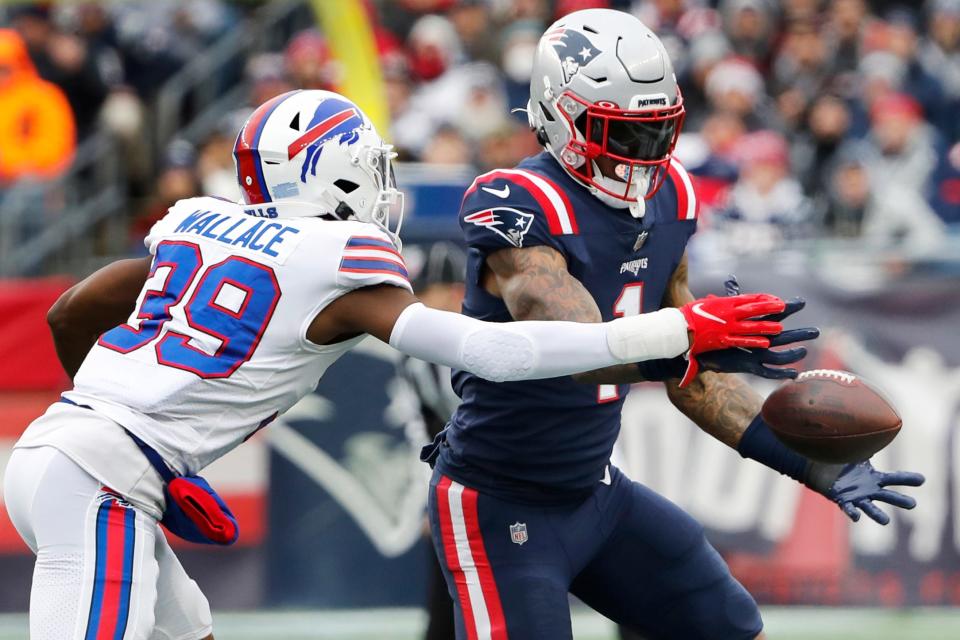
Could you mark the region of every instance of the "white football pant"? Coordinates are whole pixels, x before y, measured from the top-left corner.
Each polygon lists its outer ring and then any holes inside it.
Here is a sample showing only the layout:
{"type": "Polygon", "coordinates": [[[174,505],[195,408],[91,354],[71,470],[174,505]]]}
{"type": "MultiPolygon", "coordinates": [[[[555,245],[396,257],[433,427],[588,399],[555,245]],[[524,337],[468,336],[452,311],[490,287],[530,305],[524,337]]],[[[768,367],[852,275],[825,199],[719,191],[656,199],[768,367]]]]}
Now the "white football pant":
{"type": "Polygon", "coordinates": [[[30,598],[30,640],[200,640],[213,632],[208,601],[177,560],[156,520],[100,485],[96,480],[54,447],[15,448],[9,461],[4,480],[4,500],[11,519],[19,534],[37,556],[30,598]]]}

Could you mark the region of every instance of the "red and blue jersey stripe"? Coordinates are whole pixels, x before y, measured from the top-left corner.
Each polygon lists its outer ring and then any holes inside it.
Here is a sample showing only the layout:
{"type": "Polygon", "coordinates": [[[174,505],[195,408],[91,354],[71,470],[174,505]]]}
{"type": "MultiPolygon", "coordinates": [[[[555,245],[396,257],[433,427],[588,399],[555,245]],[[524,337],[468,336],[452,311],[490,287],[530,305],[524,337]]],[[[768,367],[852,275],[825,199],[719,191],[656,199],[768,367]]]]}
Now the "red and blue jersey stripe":
{"type": "Polygon", "coordinates": [[[366,273],[391,273],[399,275],[406,279],[410,278],[409,277],[407,270],[402,266],[392,262],[370,258],[356,258],[348,259],[344,258],[341,262],[340,268],[340,272],[366,273]]]}
{"type": "Polygon", "coordinates": [[[372,236],[353,236],[347,242],[344,249],[339,267],[339,272],[347,274],[380,274],[398,276],[407,281],[409,277],[404,261],[394,245],[387,240],[372,236]]]}
{"type": "Polygon", "coordinates": [[[96,516],[96,551],[94,585],[84,640],[122,640],[126,631],[130,609],[134,567],[134,553],[136,540],[135,513],[133,508],[121,505],[115,498],[109,498],[101,503],[96,516]]]}
{"type": "Polygon", "coordinates": [[[371,236],[353,236],[347,241],[346,248],[367,248],[384,249],[395,255],[399,256],[394,244],[387,240],[371,236]]]}

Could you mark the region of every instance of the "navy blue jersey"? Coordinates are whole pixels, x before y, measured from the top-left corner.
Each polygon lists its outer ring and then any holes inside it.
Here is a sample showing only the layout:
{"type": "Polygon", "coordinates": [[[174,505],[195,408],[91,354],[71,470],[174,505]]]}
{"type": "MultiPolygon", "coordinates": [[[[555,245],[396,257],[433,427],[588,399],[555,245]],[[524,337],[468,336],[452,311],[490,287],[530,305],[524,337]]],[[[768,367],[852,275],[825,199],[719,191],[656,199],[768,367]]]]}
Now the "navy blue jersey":
{"type": "MultiPolygon", "coordinates": [[[[459,220],[469,249],[464,314],[486,321],[505,322],[513,320],[503,301],[484,290],[480,278],[487,254],[506,248],[545,245],[564,255],[569,272],[585,286],[598,305],[604,320],[659,310],[670,278],[681,260],[688,240],[696,226],[696,202],[688,175],[674,160],[664,185],[646,204],[645,217],[635,220],[626,209],[615,209],[602,203],[566,173],[547,152],[522,161],[515,169],[491,171],[478,177],[465,194],[459,220]]],[[[619,431],[621,407],[630,385],[587,385],[566,377],[533,381],[494,383],[458,370],[453,375],[454,388],[462,400],[445,433],[447,446],[442,447],[438,464],[442,472],[466,484],[517,499],[565,499],[592,490],[603,474],[619,431]]]]}

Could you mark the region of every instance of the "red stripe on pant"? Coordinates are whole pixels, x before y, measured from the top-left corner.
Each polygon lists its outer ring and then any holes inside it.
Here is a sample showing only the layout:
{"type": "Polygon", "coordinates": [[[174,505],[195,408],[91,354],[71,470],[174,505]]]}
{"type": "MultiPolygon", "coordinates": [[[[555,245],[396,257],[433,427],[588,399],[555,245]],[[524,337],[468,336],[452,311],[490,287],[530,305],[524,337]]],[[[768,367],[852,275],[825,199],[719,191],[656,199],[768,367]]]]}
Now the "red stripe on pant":
{"type": "Polygon", "coordinates": [[[114,501],[109,507],[106,536],[106,551],[107,557],[104,578],[104,588],[101,613],[96,638],[98,640],[114,640],[116,633],[120,612],[121,590],[124,585],[124,567],[125,537],[133,532],[127,532],[124,519],[125,509],[114,501]]]}
{"type": "Polygon", "coordinates": [[[475,489],[464,488],[461,499],[467,534],[472,556],[477,569],[484,599],[486,604],[491,627],[491,640],[508,640],[507,628],[499,594],[490,564],[486,552],[479,523],[478,508],[478,495],[475,489]]]}
{"type": "Polygon", "coordinates": [[[447,566],[453,576],[468,636],[468,640],[477,640],[477,630],[466,582],[466,576],[461,568],[457,552],[450,510],[449,493],[451,482],[450,478],[442,476],[436,490],[437,494],[438,512],[440,522],[441,534],[447,566]]]}
{"type": "Polygon", "coordinates": [[[450,478],[442,476],[437,486],[437,500],[442,542],[447,566],[453,576],[468,638],[474,640],[508,640],[507,628],[497,588],[485,549],[479,524],[477,504],[478,495],[475,490],[463,487],[460,496],[460,505],[462,509],[462,522],[457,523],[465,529],[467,543],[473,563],[472,567],[462,568],[458,552],[453,520],[455,514],[451,508],[450,493],[452,482],[450,478]],[[477,578],[490,626],[490,634],[480,637],[476,617],[469,592],[467,571],[477,578]]]}

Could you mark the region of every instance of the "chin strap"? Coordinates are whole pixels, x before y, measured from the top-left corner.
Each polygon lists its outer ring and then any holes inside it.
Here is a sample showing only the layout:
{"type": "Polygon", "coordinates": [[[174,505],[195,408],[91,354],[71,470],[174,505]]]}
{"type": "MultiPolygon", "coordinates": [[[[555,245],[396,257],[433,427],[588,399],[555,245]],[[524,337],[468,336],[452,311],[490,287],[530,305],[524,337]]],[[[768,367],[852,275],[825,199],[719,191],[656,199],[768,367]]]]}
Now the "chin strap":
{"type": "MultiPolygon", "coordinates": [[[[637,219],[642,219],[645,214],[646,205],[645,200],[642,196],[632,201],[626,200],[612,196],[603,192],[594,185],[585,182],[578,176],[572,173],[554,151],[547,138],[544,128],[534,128],[540,142],[547,152],[551,154],[558,163],[573,179],[587,188],[592,195],[603,203],[613,208],[620,209],[628,209],[631,216],[637,219]]],[[[598,166],[593,162],[595,180],[603,183],[605,187],[611,190],[615,190],[617,186],[623,183],[606,177],[602,175],[598,166]]],[[[649,177],[645,176],[640,180],[636,181],[636,192],[645,194],[649,183],[649,177]]]]}
{"type": "MultiPolygon", "coordinates": [[[[605,193],[592,184],[588,186],[592,195],[605,204],[617,209],[628,209],[631,216],[637,219],[642,219],[645,214],[645,199],[640,195],[634,200],[625,200],[605,193]]],[[[624,183],[602,175],[598,166],[593,162],[594,180],[604,187],[612,191],[622,187],[624,183]]],[[[632,182],[636,194],[645,194],[649,184],[649,176],[642,175],[632,182]]]]}
{"type": "Polygon", "coordinates": [[[637,200],[630,203],[629,210],[632,216],[637,219],[642,219],[645,214],[645,204],[646,200],[642,198],[637,200]]]}

